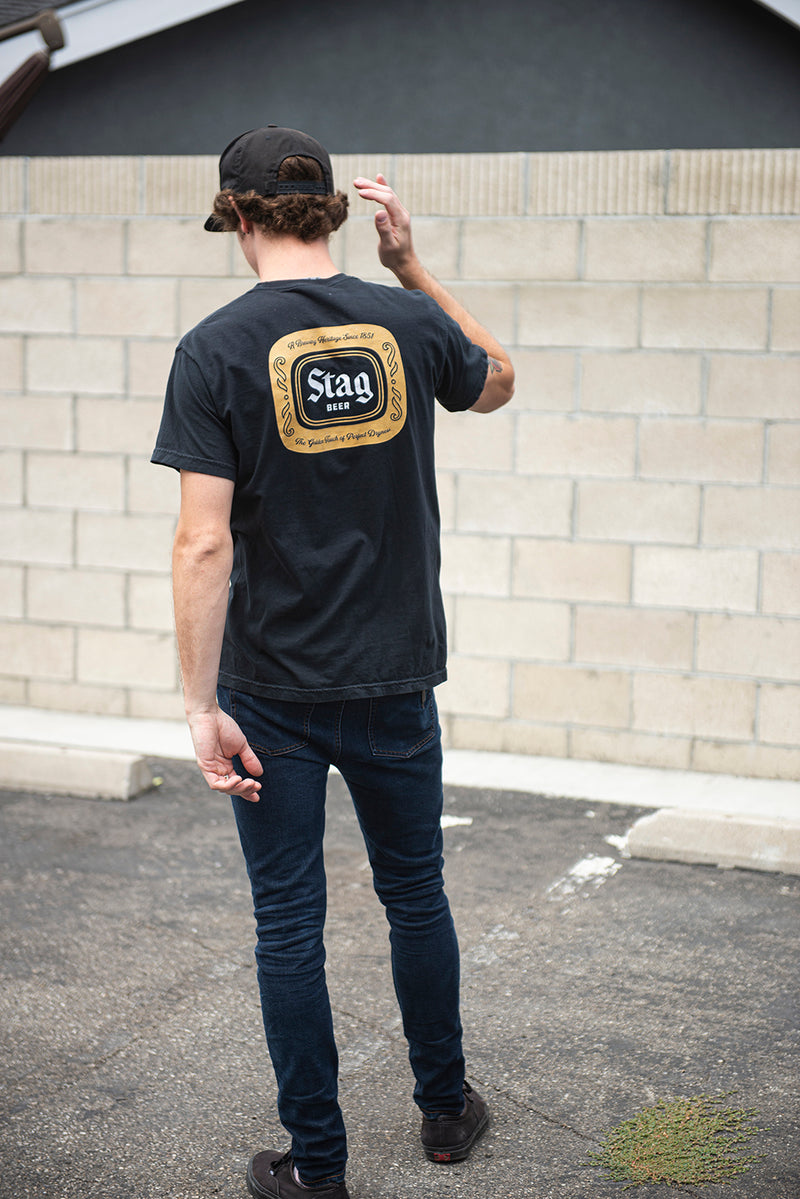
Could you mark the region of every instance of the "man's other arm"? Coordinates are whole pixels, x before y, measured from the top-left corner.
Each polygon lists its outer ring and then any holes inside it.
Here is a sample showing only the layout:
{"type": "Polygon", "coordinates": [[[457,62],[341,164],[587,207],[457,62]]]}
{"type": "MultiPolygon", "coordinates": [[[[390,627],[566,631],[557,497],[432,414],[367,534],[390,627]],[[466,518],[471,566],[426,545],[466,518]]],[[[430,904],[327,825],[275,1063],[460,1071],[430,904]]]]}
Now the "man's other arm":
{"type": "Polygon", "coordinates": [[[226,617],[233,550],[230,522],[234,483],[224,478],[181,470],[181,507],[173,548],[173,591],[176,630],[186,713],[199,767],[211,789],[257,801],[261,784],[234,772],[232,758],[238,755],[248,773],[261,775],[262,767],[236,722],[218,708],[216,697],[219,663],[226,617]]]}
{"type": "Polygon", "coordinates": [[[393,272],[404,288],[423,291],[434,299],[459,325],[468,338],[485,349],[489,358],[486,380],[483,391],[471,410],[480,413],[492,412],[509,402],[514,392],[514,370],[507,353],[489,331],[483,326],[430,274],[417,257],[412,241],[410,216],[382,175],[378,174],[375,182],[362,177],[355,179],[354,185],[361,196],[383,206],[376,214],[375,222],[379,237],[378,253],[381,263],[393,272]]]}

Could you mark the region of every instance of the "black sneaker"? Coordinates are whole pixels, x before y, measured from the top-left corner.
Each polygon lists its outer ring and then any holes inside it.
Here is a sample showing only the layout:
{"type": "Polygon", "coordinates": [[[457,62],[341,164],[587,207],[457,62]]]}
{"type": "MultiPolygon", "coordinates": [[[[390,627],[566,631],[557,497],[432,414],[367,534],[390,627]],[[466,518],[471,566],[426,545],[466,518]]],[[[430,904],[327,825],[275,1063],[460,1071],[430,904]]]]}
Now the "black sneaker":
{"type": "Polygon", "coordinates": [[[320,1187],[311,1188],[302,1186],[295,1180],[291,1152],[281,1155],[279,1151],[262,1151],[254,1156],[248,1165],[247,1178],[248,1189],[255,1199],[309,1199],[309,1196],[316,1196],[322,1199],[350,1199],[344,1183],[333,1183],[320,1187]]]}
{"type": "Polygon", "coordinates": [[[434,1119],[423,1117],[421,1131],[421,1140],[428,1160],[439,1163],[449,1163],[464,1160],[468,1155],[473,1145],[486,1128],[489,1118],[487,1106],[482,1097],[465,1082],[464,1086],[465,1106],[460,1116],[440,1115],[434,1119]]]}

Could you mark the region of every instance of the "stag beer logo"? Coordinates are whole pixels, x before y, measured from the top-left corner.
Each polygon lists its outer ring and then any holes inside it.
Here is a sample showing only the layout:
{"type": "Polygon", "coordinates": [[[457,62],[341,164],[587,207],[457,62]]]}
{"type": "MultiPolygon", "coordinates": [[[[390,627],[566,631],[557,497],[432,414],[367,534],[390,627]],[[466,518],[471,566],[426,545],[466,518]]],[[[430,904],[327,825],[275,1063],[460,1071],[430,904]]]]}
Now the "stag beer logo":
{"type": "Polygon", "coordinates": [[[269,370],[278,427],[284,445],[293,452],[314,453],[388,441],[402,429],[406,416],[406,386],[402,361],[395,339],[387,329],[376,325],[350,325],[300,330],[281,339],[272,346],[269,356],[269,370]]]}

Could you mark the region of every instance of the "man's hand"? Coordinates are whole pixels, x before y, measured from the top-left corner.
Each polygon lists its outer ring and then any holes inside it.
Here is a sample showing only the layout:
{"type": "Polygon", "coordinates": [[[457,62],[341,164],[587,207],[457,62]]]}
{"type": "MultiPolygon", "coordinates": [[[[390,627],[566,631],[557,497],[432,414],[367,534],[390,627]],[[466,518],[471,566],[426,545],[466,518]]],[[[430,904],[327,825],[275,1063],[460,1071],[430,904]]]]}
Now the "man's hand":
{"type": "Polygon", "coordinates": [[[211,711],[187,716],[198,765],[211,789],[227,794],[236,795],[253,802],[258,802],[261,783],[252,778],[243,778],[234,771],[232,759],[235,755],[239,757],[245,770],[254,775],[261,775],[263,770],[258,758],[250,747],[239,725],[227,714],[217,708],[211,711]]]}
{"type": "Polygon", "coordinates": [[[416,259],[411,236],[411,218],[382,174],[377,174],[375,182],[360,176],[354,180],[354,186],[362,198],[380,204],[383,208],[375,214],[375,224],[379,237],[378,255],[382,265],[400,277],[416,259]]]}

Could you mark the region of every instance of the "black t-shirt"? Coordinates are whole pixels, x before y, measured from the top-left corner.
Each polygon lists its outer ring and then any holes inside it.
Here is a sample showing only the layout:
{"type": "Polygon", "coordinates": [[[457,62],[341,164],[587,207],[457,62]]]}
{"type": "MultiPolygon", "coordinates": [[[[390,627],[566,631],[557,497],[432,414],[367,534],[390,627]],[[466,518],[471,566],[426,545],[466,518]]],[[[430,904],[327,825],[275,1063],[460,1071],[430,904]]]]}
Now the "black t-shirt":
{"type": "Polygon", "coordinates": [[[333,277],[262,283],[210,316],[183,337],[176,351],[153,462],[235,481],[231,519],[234,559],[219,677],[221,684],[252,694],[288,700],[331,700],[390,694],[430,687],[446,678],[446,633],[439,583],[439,519],[433,455],[434,396],[450,411],[466,410],[476,402],[484,386],[488,357],[427,294],[368,283],[340,274],[333,277]]]}

